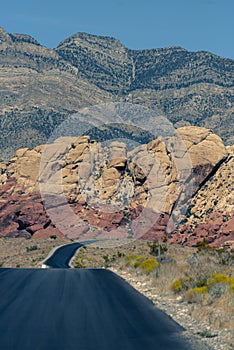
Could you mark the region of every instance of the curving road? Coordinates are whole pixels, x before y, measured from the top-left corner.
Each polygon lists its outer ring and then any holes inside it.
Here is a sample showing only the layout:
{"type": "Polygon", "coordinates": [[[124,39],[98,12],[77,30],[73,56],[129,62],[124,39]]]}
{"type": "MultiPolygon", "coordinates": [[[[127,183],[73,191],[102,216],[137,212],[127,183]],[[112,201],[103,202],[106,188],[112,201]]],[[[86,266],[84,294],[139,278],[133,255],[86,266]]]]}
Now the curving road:
{"type": "Polygon", "coordinates": [[[57,248],[51,257],[50,257],[43,263],[47,266],[51,268],[70,268],[69,263],[71,259],[77,250],[78,249],[83,246],[89,243],[91,243],[91,240],[90,242],[74,243],[68,244],[64,246],[57,248]]]}
{"type": "MultiPolygon", "coordinates": [[[[183,337],[183,329],[168,316],[154,306],[152,302],[143,296],[117,275],[105,269],[65,269],[61,268],[47,269],[9,269],[1,268],[0,273],[0,350],[120,350],[189,350],[190,346],[183,337]]],[[[67,262],[65,253],[80,246],[60,247],[49,260],[59,267],[67,262]]]]}

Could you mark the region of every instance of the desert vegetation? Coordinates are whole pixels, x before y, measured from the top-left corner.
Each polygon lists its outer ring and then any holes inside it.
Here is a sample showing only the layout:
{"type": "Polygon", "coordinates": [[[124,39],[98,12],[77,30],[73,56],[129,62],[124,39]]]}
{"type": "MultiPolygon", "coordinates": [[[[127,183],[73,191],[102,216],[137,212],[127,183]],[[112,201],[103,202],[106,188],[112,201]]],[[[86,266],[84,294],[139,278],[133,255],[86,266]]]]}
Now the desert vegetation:
{"type": "MultiPolygon", "coordinates": [[[[234,279],[233,270],[234,252],[227,248],[211,248],[206,240],[202,241],[194,248],[164,242],[160,243],[143,240],[134,241],[127,238],[124,242],[120,240],[114,241],[103,241],[80,248],[73,260],[73,267],[78,268],[108,268],[127,280],[131,285],[149,298],[160,308],[166,312],[187,329],[200,338],[205,339],[209,338],[218,344],[224,344],[223,349],[231,349],[233,341],[232,337],[234,306],[234,279]]],[[[41,267],[42,262],[54,247],[71,242],[71,240],[63,239],[39,239],[29,240],[22,238],[16,239],[0,238],[0,267],[15,267],[19,268],[26,267],[41,267]]]]}
{"type": "Polygon", "coordinates": [[[200,325],[199,336],[204,337],[215,337],[217,331],[227,331],[231,332],[233,328],[234,301],[234,279],[233,272],[234,252],[227,248],[211,248],[208,243],[204,240],[195,247],[186,247],[170,244],[166,242],[159,244],[157,242],[137,241],[119,247],[111,248],[107,248],[104,243],[96,247],[88,246],[80,249],[76,257],[73,262],[74,267],[105,268],[109,268],[123,277],[135,287],[152,299],[160,308],[160,299],[175,305],[179,312],[180,308],[186,308],[188,315],[200,325]]]}
{"type": "Polygon", "coordinates": [[[52,249],[60,245],[65,244],[71,242],[67,238],[54,240],[53,238],[49,239],[37,239],[32,240],[23,238],[11,239],[13,238],[0,238],[0,267],[7,268],[34,268],[41,267],[42,262],[47,256],[50,253],[52,249]]]}

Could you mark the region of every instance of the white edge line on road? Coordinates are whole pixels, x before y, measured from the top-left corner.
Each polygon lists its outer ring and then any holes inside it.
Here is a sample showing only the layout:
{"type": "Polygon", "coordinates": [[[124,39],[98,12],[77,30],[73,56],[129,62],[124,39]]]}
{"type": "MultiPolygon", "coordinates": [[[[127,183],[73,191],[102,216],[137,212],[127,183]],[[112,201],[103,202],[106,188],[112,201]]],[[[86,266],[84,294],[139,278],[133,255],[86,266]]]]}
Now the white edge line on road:
{"type": "MultiPolygon", "coordinates": [[[[73,243],[81,243],[78,241],[75,242],[72,242],[60,245],[60,246],[55,247],[52,249],[51,250],[48,254],[47,257],[40,262],[41,268],[50,268],[49,266],[44,263],[60,248],[73,243]]],[[[70,267],[70,263],[69,261],[69,265],[70,267]]]]}

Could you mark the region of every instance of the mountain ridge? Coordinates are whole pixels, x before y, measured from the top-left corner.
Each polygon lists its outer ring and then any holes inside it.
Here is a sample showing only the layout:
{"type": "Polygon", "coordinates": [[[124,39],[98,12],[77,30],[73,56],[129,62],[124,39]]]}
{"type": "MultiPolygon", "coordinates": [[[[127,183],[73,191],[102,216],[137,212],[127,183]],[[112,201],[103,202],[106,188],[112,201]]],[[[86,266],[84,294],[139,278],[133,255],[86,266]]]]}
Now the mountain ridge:
{"type": "Polygon", "coordinates": [[[230,145],[234,143],[234,129],[233,125],[234,107],[234,60],[222,57],[203,51],[191,52],[179,47],[139,50],[128,49],[117,39],[104,36],[98,36],[85,33],[77,33],[64,40],[54,49],[49,49],[41,45],[33,38],[25,34],[9,34],[0,28],[0,53],[1,57],[0,72],[2,83],[0,122],[2,131],[0,138],[1,159],[9,159],[19,147],[34,147],[38,144],[46,142],[50,132],[69,115],[87,106],[115,101],[130,102],[143,105],[159,110],[177,127],[188,125],[202,126],[213,129],[224,140],[225,144],[230,145]]]}

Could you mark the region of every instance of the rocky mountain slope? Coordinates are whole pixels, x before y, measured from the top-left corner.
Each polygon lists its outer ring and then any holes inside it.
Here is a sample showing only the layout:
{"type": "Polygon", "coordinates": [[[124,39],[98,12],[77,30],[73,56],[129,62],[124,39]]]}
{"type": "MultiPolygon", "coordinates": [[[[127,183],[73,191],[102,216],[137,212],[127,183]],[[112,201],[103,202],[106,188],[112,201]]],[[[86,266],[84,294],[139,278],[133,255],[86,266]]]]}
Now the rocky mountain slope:
{"type": "MultiPolygon", "coordinates": [[[[233,186],[233,147],[225,147],[220,138],[207,128],[187,126],[177,130],[188,152],[176,144],[174,136],[165,139],[159,138],[128,152],[125,143],[114,141],[107,146],[93,140],[89,136],[61,138],[49,145],[42,145],[30,150],[26,148],[18,150],[12,160],[0,164],[0,235],[12,237],[21,236],[40,238],[53,236],[74,238],[107,237],[142,237],[150,239],[166,239],[194,246],[197,241],[207,238],[211,244],[216,245],[233,240],[233,213],[234,209],[233,186]],[[211,213],[217,213],[219,224],[214,233],[214,227],[208,223],[201,233],[201,226],[211,213]],[[191,162],[188,173],[188,155],[191,162]],[[182,222],[185,226],[175,227],[182,222]],[[193,233],[199,229],[198,235],[193,233]]],[[[213,216],[209,220],[215,222],[213,216]]]]}
{"type": "Polygon", "coordinates": [[[190,125],[204,126],[212,129],[229,145],[233,144],[234,78],[234,60],[222,58],[207,52],[189,52],[179,47],[171,47],[163,49],[141,50],[129,50],[114,38],[100,37],[83,33],[78,33],[63,41],[54,49],[48,49],[42,46],[34,39],[27,35],[15,34],[9,34],[0,28],[0,74],[1,80],[0,113],[1,133],[0,137],[1,159],[9,159],[19,147],[33,147],[46,141],[53,129],[64,120],[67,116],[83,107],[98,104],[109,101],[127,101],[141,104],[156,108],[164,114],[178,127],[185,125],[190,125]]]}
{"type": "Polygon", "coordinates": [[[229,237],[231,231],[234,236],[234,218],[233,216],[234,210],[234,146],[227,147],[228,157],[217,170],[193,197],[187,211],[187,218],[184,220],[178,235],[179,241],[184,232],[186,237],[188,232],[192,233],[191,242],[193,237],[195,243],[200,238],[201,240],[208,236],[208,232],[212,233],[212,237],[209,237],[210,242],[215,240],[217,244],[222,243],[225,236],[229,237]]]}

